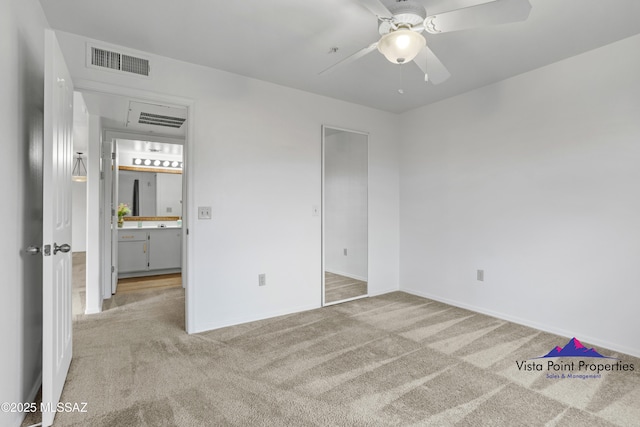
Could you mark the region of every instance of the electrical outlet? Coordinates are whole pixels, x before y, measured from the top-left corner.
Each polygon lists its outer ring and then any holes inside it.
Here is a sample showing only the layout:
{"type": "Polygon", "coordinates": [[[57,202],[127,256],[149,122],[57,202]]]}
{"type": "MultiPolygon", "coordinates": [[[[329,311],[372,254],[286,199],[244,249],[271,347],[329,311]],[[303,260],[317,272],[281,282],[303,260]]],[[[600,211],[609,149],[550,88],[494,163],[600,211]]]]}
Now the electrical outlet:
{"type": "Polygon", "coordinates": [[[348,251],[347,248],[344,248],[343,251],[343,255],[346,256],[348,255],[348,251]]]}
{"type": "Polygon", "coordinates": [[[477,281],[484,281],[484,270],[479,270],[481,269],[477,270],[477,281]]]}
{"type": "Polygon", "coordinates": [[[207,207],[198,207],[198,219],[211,219],[211,207],[205,206],[207,207]]]}
{"type": "Polygon", "coordinates": [[[265,286],[266,284],[266,274],[259,274],[259,286],[265,286]]]}

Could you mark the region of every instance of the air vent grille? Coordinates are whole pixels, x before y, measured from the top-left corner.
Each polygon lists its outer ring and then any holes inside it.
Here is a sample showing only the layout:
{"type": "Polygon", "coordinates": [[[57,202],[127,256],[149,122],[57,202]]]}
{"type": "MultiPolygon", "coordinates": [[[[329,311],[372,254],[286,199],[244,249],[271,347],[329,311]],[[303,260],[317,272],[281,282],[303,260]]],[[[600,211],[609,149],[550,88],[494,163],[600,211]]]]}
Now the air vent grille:
{"type": "Polygon", "coordinates": [[[149,60],[124,54],[103,49],[91,46],[91,65],[93,66],[132,73],[143,76],[149,76],[150,74],[149,60]]]}
{"type": "Polygon", "coordinates": [[[108,68],[118,70],[120,70],[120,63],[121,55],[115,52],[106,51],[102,49],[92,48],[91,53],[91,64],[96,66],[108,68]]]}
{"type": "Polygon", "coordinates": [[[122,71],[125,71],[141,75],[148,76],[149,74],[149,60],[144,59],[122,54],[122,71]]]}
{"type": "Polygon", "coordinates": [[[177,117],[168,116],[141,112],[138,123],[151,125],[155,125],[174,128],[180,128],[186,119],[177,117]]]}

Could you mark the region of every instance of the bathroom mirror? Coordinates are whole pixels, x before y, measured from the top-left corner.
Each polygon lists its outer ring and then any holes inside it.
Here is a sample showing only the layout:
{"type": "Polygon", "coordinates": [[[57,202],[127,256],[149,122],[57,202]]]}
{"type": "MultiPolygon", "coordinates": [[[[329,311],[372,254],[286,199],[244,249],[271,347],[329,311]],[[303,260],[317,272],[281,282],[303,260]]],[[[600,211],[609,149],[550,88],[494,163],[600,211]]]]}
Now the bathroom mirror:
{"type": "Polygon", "coordinates": [[[182,174],[171,171],[159,169],[151,171],[133,167],[120,167],[118,177],[118,203],[127,203],[132,213],[125,218],[129,220],[137,220],[141,217],[182,217],[182,174]]]}
{"type": "Polygon", "coordinates": [[[367,296],[368,292],[368,135],[365,133],[323,126],[322,135],[323,164],[322,169],[323,189],[322,193],[323,199],[323,306],[367,296]]]}

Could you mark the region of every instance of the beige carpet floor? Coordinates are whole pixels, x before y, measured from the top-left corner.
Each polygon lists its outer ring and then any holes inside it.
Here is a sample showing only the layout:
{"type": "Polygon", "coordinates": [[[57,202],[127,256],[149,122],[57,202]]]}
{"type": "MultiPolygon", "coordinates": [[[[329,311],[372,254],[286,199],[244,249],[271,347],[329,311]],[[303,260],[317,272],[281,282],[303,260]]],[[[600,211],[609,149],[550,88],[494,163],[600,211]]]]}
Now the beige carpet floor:
{"type": "Polygon", "coordinates": [[[325,272],[325,302],[328,303],[349,299],[367,294],[367,282],[355,279],[329,272],[325,272]]]}
{"type": "MultiPolygon", "coordinates": [[[[640,360],[598,347],[598,352],[636,364],[634,373],[609,372],[599,379],[554,380],[546,378],[546,372],[521,372],[515,362],[545,354],[568,339],[400,292],[358,300],[319,309],[189,336],[184,331],[184,291],[179,288],[158,291],[146,290],[116,295],[110,309],[96,316],[78,316],[74,324],[74,356],[61,401],[87,404],[87,413],[58,413],[55,426],[123,427],[128,426],[505,426],[640,426],[640,360]]],[[[24,425],[37,420],[33,415],[24,425]]]]}

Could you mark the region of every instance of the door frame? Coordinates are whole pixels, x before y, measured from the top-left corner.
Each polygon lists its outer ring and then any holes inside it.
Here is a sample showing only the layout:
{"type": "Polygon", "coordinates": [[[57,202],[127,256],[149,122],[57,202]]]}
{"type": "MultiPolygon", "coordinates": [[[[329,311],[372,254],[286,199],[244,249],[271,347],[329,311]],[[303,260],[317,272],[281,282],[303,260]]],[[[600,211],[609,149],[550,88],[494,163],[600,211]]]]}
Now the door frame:
{"type": "MultiPolygon", "coordinates": [[[[74,81],[76,91],[98,94],[124,96],[136,101],[174,106],[187,109],[187,126],[183,150],[183,185],[182,252],[182,279],[185,290],[185,325],[187,334],[195,332],[195,315],[190,308],[196,306],[192,302],[193,294],[189,285],[192,275],[190,259],[190,254],[194,253],[192,240],[189,235],[189,227],[192,222],[195,209],[190,209],[190,201],[194,200],[193,193],[193,181],[192,154],[195,141],[195,101],[189,98],[181,97],[105,83],[81,79],[74,81]]],[[[126,135],[130,137],[137,133],[117,130],[109,130],[109,135],[126,135]]],[[[101,137],[106,138],[106,129],[101,137]]],[[[156,139],[161,142],[160,138],[156,139]]]]}
{"type": "Polygon", "coordinates": [[[101,192],[100,204],[104,207],[100,211],[100,230],[101,236],[100,243],[102,256],[100,262],[101,279],[103,284],[102,289],[102,300],[110,298],[112,294],[111,289],[112,277],[114,273],[111,267],[112,252],[111,233],[111,221],[106,220],[112,216],[111,208],[112,192],[107,190],[112,187],[112,175],[111,171],[112,161],[112,147],[110,141],[100,140],[100,164],[102,165],[100,179],[100,194],[101,192]]]}

